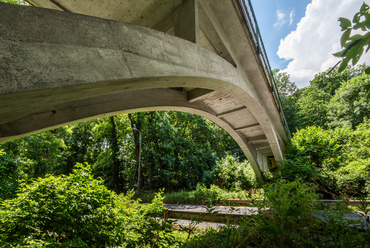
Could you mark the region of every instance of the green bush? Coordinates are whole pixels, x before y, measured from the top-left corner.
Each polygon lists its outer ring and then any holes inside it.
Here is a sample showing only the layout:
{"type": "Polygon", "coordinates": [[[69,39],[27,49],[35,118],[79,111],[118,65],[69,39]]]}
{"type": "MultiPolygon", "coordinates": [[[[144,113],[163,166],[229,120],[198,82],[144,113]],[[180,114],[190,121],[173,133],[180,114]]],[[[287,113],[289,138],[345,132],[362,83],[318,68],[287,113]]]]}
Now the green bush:
{"type": "Polygon", "coordinates": [[[47,175],[44,179],[39,178],[30,185],[21,185],[21,192],[16,199],[3,201],[0,214],[1,218],[1,241],[13,244],[25,244],[31,240],[41,240],[60,243],[62,242],[75,247],[88,246],[92,246],[97,243],[110,243],[110,228],[113,223],[113,215],[112,208],[114,204],[114,194],[106,189],[102,184],[102,181],[93,179],[90,175],[88,169],[83,169],[83,165],[78,165],[79,169],[74,170],[74,173],[68,177],[47,175]]]}
{"type": "Polygon", "coordinates": [[[360,229],[354,228],[350,226],[357,223],[352,221],[348,221],[344,218],[348,212],[345,208],[335,212],[330,211],[323,214],[324,220],[319,220],[316,216],[317,207],[316,203],[318,196],[315,192],[317,187],[310,184],[304,183],[300,180],[292,182],[284,180],[280,180],[264,188],[265,195],[272,205],[270,209],[266,209],[266,205],[260,204],[258,214],[247,217],[236,226],[227,226],[219,230],[210,229],[203,235],[196,236],[188,242],[186,247],[202,247],[206,248],[217,247],[264,247],[268,248],[293,247],[367,247],[370,241],[370,236],[367,231],[370,225],[364,223],[359,225],[360,229]]]}
{"type": "Polygon", "coordinates": [[[47,175],[44,179],[39,178],[29,185],[21,185],[21,191],[15,199],[2,201],[0,209],[0,242],[3,247],[37,247],[46,246],[55,247],[59,246],[66,247],[89,247],[124,246],[133,247],[139,245],[152,247],[159,244],[174,245],[178,243],[169,229],[170,225],[166,224],[160,225],[156,218],[162,215],[163,205],[163,197],[157,195],[151,204],[142,205],[137,201],[131,200],[133,193],[118,196],[103,185],[103,181],[92,178],[90,166],[79,164],[70,176],[59,176],[47,175]]]}
{"type": "Polygon", "coordinates": [[[359,194],[366,194],[369,190],[369,169],[370,143],[370,122],[366,121],[353,130],[349,126],[332,130],[324,130],[319,127],[309,127],[296,132],[287,149],[284,165],[280,165],[280,172],[275,176],[275,180],[282,178],[291,181],[299,179],[310,182],[314,182],[320,186],[320,192],[326,195],[324,197],[337,197],[341,194],[345,194],[349,196],[356,196],[359,194]]]}
{"type": "Polygon", "coordinates": [[[241,162],[234,156],[229,155],[224,158],[218,161],[213,171],[213,183],[218,186],[222,188],[230,190],[239,189],[249,189],[257,187],[257,183],[255,175],[251,166],[248,161],[241,162]]]}
{"type": "Polygon", "coordinates": [[[289,182],[282,180],[264,188],[265,194],[267,198],[273,205],[271,210],[266,210],[264,205],[260,206],[258,214],[250,216],[240,223],[238,228],[230,226],[218,231],[213,230],[208,232],[204,235],[195,238],[190,242],[189,247],[285,247],[309,247],[309,241],[310,227],[315,220],[313,216],[313,210],[315,201],[317,197],[315,190],[311,185],[300,182],[289,182]]]}
{"type": "Polygon", "coordinates": [[[8,156],[3,150],[0,150],[0,186],[1,184],[0,191],[0,201],[2,200],[9,199],[15,197],[15,193],[18,188],[19,185],[18,180],[18,174],[17,167],[15,161],[8,156]]]}
{"type": "Polygon", "coordinates": [[[340,151],[340,147],[336,141],[336,139],[332,137],[331,133],[319,127],[312,126],[305,129],[300,130],[295,133],[288,150],[291,155],[290,157],[301,157],[304,159],[304,163],[309,164],[317,168],[326,167],[336,167],[336,159],[340,151]]]}
{"type": "Polygon", "coordinates": [[[366,193],[366,189],[370,186],[370,158],[362,159],[353,161],[349,163],[349,164],[338,169],[335,174],[335,177],[337,181],[338,188],[342,191],[352,195],[356,195],[362,191],[362,193],[366,193]]]}

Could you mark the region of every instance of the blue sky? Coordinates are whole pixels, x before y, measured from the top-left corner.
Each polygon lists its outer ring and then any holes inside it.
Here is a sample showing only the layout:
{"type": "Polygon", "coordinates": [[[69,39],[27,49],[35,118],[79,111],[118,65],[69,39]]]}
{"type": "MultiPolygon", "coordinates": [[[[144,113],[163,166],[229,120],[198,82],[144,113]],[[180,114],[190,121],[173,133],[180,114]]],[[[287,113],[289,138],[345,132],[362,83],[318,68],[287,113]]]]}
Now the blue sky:
{"type": "MultiPolygon", "coordinates": [[[[309,85],[309,81],[313,79],[315,74],[324,71],[333,66],[340,60],[331,55],[341,49],[339,41],[342,33],[339,26],[338,18],[342,16],[352,20],[353,15],[359,10],[364,0],[251,0],[252,4],[272,69],[279,69],[290,74],[292,80],[301,88],[309,85]]],[[[359,63],[365,63],[370,64],[370,58],[369,54],[365,54],[359,63]]],[[[366,4],[370,4],[370,0],[365,0],[366,4]]]]}
{"type": "Polygon", "coordinates": [[[297,24],[304,15],[308,4],[311,3],[311,0],[251,0],[251,1],[257,20],[263,39],[266,51],[269,57],[269,61],[272,69],[279,69],[283,70],[287,67],[288,63],[285,59],[280,59],[276,53],[280,44],[280,40],[288,35],[291,31],[295,30],[297,24]]]}

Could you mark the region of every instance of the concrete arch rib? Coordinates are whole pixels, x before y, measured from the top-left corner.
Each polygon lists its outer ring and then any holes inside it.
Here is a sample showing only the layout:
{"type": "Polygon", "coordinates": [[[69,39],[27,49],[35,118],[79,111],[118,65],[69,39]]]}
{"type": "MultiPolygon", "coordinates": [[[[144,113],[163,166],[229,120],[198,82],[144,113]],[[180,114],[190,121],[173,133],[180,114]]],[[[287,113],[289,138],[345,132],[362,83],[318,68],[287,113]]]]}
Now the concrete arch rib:
{"type": "MultiPolygon", "coordinates": [[[[241,70],[233,66],[219,56],[185,40],[143,27],[81,15],[38,8],[11,5],[0,3],[0,33],[0,49],[3,53],[0,62],[0,106],[0,142],[21,134],[21,125],[36,126],[33,131],[88,117],[77,116],[68,120],[52,123],[47,127],[37,126],[38,121],[52,119],[54,111],[58,113],[57,108],[69,106],[69,114],[78,109],[83,109],[84,103],[105,99],[101,105],[108,106],[114,96],[128,97],[147,90],[177,88],[187,91],[197,88],[208,89],[228,95],[243,105],[246,118],[254,119],[261,129],[260,131],[277,161],[282,161],[282,151],[279,136],[275,131],[271,117],[267,115],[261,99],[257,98],[252,86],[241,70]]],[[[259,168],[256,157],[256,149],[249,138],[241,131],[236,130],[243,127],[231,122],[227,119],[230,112],[220,112],[196,101],[190,106],[181,106],[183,111],[190,110],[215,122],[232,135],[246,153],[258,174],[259,168]]],[[[110,109],[105,112],[98,112],[98,106],[94,104],[94,108],[87,110],[91,116],[131,109],[127,106],[117,110],[110,109]]],[[[180,108],[176,103],[166,105],[170,111],[173,106],[180,108]]],[[[164,104],[150,105],[155,110],[164,104]]],[[[140,111],[139,107],[133,107],[136,111],[140,111]]]]}
{"type": "Polygon", "coordinates": [[[195,114],[206,118],[215,123],[229,133],[238,144],[246,155],[258,179],[262,181],[262,176],[260,168],[258,164],[256,155],[252,147],[248,143],[247,139],[234,130],[228,123],[217,117],[215,112],[203,104],[197,103],[190,103],[187,99],[187,94],[183,91],[161,88],[159,89],[152,89],[118,93],[109,95],[100,96],[92,98],[63,103],[58,105],[52,106],[52,108],[37,112],[10,122],[6,124],[0,125],[0,133],[10,135],[6,138],[0,137],[0,141],[5,141],[14,139],[29,135],[38,132],[48,130],[69,124],[80,122],[107,116],[130,113],[148,111],[156,111],[167,110],[185,112],[195,114]]]}

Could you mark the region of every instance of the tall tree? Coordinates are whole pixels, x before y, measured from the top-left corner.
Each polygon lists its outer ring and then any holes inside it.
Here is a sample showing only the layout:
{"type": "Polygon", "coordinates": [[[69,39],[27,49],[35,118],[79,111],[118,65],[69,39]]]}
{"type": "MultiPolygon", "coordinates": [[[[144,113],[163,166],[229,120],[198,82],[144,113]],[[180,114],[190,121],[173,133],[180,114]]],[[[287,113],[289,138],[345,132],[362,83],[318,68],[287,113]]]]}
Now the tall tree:
{"type": "Polygon", "coordinates": [[[317,126],[326,128],[328,123],[327,114],[328,108],[327,110],[327,106],[332,96],[316,86],[310,86],[312,87],[305,88],[300,91],[300,95],[297,104],[299,109],[297,114],[299,117],[300,121],[297,126],[297,130],[311,126],[317,126]]]}
{"type": "Polygon", "coordinates": [[[278,70],[273,71],[274,78],[279,94],[280,98],[283,108],[285,117],[287,121],[290,132],[295,132],[299,124],[299,120],[297,117],[298,107],[297,102],[298,100],[299,90],[295,83],[290,80],[290,75],[285,72],[282,72],[278,70]]]}
{"type": "Polygon", "coordinates": [[[119,174],[120,168],[120,162],[118,158],[119,153],[118,140],[117,134],[115,121],[115,117],[113,116],[110,117],[111,127],[111,140],[110,138],[111,144],[112,153],[113,169],[113,182],[114,188],[116,192],[120,192],[121,191],[120,182],[120,178],[119,174]]]}
{"type": "Polygon", "coordinates": [[[332,127],[342,127],[347,125],[353,128],[353,129],[361,123],[366,119],[370,119],[370,99],[366,97],[367,92],[366,92],[365,88],[370,86],[370,75],[363,74],[363,75],[352,79],[348,81],[344,81],[341,86],[341,87],[336,93],[331,100],[328,106],[328,117],[331,122],[330,125],[332,127]]]}
{"type": "Polygon", "coordinates": [[[135,156],[137,172],[136,172],[138,180],[137,181],[137,192],[140,192],[142,188],[143,184],[143,178],[141,166],[142,166],[141,159],[141,146],[142,140],[141,133],[142,121],[143,123],[142,113],[138,113],[134,114],[128,114],[130,121],[132,129],[132,133],[134,138],[135,148],[135,156]]]}

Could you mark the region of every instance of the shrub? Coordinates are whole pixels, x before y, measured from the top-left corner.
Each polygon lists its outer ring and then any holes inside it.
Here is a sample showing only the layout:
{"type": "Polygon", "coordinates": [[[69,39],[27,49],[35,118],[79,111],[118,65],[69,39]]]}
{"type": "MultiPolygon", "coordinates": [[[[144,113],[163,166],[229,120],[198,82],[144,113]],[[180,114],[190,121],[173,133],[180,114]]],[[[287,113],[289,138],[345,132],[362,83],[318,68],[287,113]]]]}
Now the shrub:
{"type": "Polygon", "coordinates": [[[219,230],[208,230],[204,235],[195,237],[189,242],[186,247],[202,247],[206,248],[215,247],[264,247],[268,248],[289,247],[367,247],[370,241],[370,236],[368,232],[369,225],[365,223],[358,226],[363,229],[355,229],[350,225],[357,224],[352,220],[345,220],[345,217],[348,212],[344,209],[334,212],[331,211],[323,214],[324,221],[317,219],[315,213],[317,210],[315,202],[319,196],[315,193],[316,187],[311,184],[304,183],[300,180],[292,182],[284,180],[280,180],[264,188],[265,194],[267,198],[272,204],[271,208],[267,210],[263,204],[259,208],[258,214],[247,217],[236,226],[227,226],[219,230]]]}
{"type": "Polygon", "coordinates": [[[224,158],[218,161],[213,171],[213,183],[218,186],[222,188],[230,190],[237,189],[248,189],[257,187],[257,183],[255,175],[251,166],[248,161],[241,162],[240,163],[236,157],[229,155],[224,158]]]}
{"type": "Polygon", "coordinates": [[[1,241],[12,243],[26,244],[30,240],[41,240],[53,242],[62,242],[74,247],[89,246],[95,246],[92,244],[109,242],[109,228],[112,224],[113,215],[112,208],[114,201],[114,194],[108,190],[102,185],[102,181],[93,179],[89,173],[89,166],[85,170],[82,165],[77,165],[78,168],[68,177],[48,175],[43,179],[39,178],[30,185],[21,185],[21,192],[17,198],[3,202],[0,213],[1,219],[1,241]]]}
{"type": "Polygon", "coordinates": [[[9,199],[15,197],[15,193],[18,188],[19,185],[18,180],[18,175],[16,163],[2,150],[0,150],[0,186],[1,184],[0,191],[0,201],[2,200],[9,199]]]}
{"type": "Polygon", "coordinates": [[[341,191],[348,194],[355,195],[359,193],[366,193],[365,188],[369,187],[370,183],[370,158],[366,158],[368,159],[364,159],[356,160],[351,162],[347,165],[340,168],[334,174],[337,181],[337,185],[341,191]]]}
{"type": "Polygon", "coordinates": [[[370,122],[366,121],[353,130],[349,126],[333,130],[327,131],[319,127],[311,127],[298,131],[295,135],[287,149],[285,160],[285,164],[280,166],[280,171],[275,180],[282,178],[291,181],[296,180],[300,178],[306,181],[317,183],[320,187],[321,193],[325,194],[325,197],[338,196],[343,193],[353,197],[359,193],[366,194],[369,190],[369,169],[370,143],[370,122]]]}
{"type": "Polygon", "coordinates": [[[314,222],[313,211],[315,201],[317,197],[315,190],[311,185],[299,181],[293,182],[289,182],[282,180],[264,188],[267,199],[271,201],[273,206],[270,211],[265,209],[262,204],[257,215],[251,215],[240,223],[238,227],[228,226],[218,231],[212,230],[208,232],[203,236],[195,238],[190,242],[189,247],[285,247],[309,247],[309,235],[314,222]]]}
{"type": "Polygon", "coordinates": [[[142,205],[132,199],[133,192],[118,196],[103,185],[103,181],[92,177],[90,166],[79,164],[70,176],[59,176],[47,175],[44,179],[39,178],[29,185],[22,184],[21,191],[16,198],[3,201],[0,208],[0,242],[3,246],[36,247],[46,246],[57,247],[91,247],[124,246],[134,247],[139,244],[143,246],[154,246],[160,244],[175,246],[178,242],[173,238],[173,234],[169,231],[171,226],[166,222],[162,225],[155,219],[162,215],[163,205],[163,197],[157,195],[151,204],[142,205]]]}

